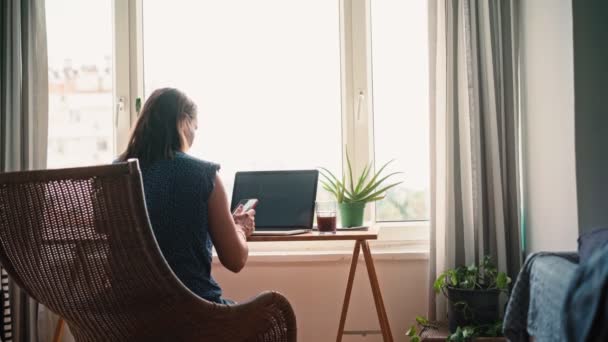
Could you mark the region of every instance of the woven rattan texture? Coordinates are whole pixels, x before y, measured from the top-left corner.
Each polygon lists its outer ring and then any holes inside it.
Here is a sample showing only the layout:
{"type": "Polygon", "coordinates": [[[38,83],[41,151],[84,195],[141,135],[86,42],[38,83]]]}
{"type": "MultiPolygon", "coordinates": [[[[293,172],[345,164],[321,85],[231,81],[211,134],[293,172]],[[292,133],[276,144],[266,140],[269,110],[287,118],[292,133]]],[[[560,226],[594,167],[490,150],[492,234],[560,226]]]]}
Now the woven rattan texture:
{"type": "Polygon", "coordinates": [[[77,341],[296,341],[296,325],[294,313],[287,299],[275,292],[266,292],[249,301],[236,305],[222,305],[209,302],[194,295],[175,276],[162,256],[152,232],[146,211],[140,172],[136,161],[114,165],[71,169],[0,174],[0,261],[14,280],[33,297],[64,318],[77,341]]]}

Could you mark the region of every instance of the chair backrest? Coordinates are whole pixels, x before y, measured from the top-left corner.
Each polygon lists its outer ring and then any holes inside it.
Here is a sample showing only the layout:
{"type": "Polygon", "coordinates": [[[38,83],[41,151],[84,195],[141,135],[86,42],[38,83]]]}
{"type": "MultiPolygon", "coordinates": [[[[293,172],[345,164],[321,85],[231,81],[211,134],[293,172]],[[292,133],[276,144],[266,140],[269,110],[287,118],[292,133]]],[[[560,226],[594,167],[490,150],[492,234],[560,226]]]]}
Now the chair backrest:
{"type": "Polygon", "coordinates": [[[168,307],[192,295],[175,276],[162,256],[150,225],[145,205],[141,176],[137,160],[112,165],[67,169],[21,172],[0,174],[0,261],[14,281],[35,299],[63,317],[68,323],[75,337],[80,340],[97,340],[96,336],[105,336],[110,340],[115,336],[130,336],[154,320],[163,307],[168,307]]]}

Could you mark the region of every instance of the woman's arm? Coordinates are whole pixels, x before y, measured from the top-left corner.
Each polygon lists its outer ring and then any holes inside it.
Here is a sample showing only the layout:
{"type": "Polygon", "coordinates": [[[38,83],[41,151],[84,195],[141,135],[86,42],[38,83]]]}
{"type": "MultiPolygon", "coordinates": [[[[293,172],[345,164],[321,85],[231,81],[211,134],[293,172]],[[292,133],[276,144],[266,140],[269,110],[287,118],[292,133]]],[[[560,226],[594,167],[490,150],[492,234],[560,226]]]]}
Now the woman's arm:
{"type": "Polygon", "coordinates": [[[235,273],[237,273],[245,266],[248,255],[247,237],[251,234],[254,228],[254,219],[255,211],[251,210],[246,213],[237,213],[234,217],[229,208],[226,191],[219,175],[216,175],[215,182],[215,186],[210,196],[208,203],[209,227],[209,231],[220,261],[226,268],[235,273]]]}

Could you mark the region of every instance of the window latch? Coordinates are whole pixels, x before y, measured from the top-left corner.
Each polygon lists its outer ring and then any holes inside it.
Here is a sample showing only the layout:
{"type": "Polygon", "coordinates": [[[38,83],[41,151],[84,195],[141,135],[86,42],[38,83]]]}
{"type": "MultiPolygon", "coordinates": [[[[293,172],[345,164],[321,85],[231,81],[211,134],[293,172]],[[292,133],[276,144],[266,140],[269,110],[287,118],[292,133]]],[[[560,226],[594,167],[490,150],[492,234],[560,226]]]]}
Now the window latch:
{"type": "Polygon", "coordinates": [[[123,113],[125,109],[125,105],[126,101],[125,97],[119,97],[116,106],[115,123],[115,127],[118,127],[119,117],[120,113],[123,113]]]}
{"type": "Polygon", "coordinates": [[[357,109],[356,119],[358,122],[360,121],[361,109],[362,104],[365,99],[365,96],[363,91],[360,91],[358,96],[357,109]]]}

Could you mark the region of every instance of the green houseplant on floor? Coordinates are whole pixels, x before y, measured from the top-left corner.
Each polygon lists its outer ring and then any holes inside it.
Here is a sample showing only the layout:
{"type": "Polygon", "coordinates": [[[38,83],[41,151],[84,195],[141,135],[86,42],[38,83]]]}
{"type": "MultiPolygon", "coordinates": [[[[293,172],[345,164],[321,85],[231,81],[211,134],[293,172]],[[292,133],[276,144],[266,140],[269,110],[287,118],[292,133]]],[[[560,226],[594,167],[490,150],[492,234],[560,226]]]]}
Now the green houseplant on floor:
{"type": "Polygon", "coordinates": [[[485,256],[482,262],[477,265],[462,266],[447,270],[438,277],[434,284],[435,293],[442,292],[448,300],[448,311],[450,332],[454,333],[458,327],[473,325],[485,325],[492,324],[499,320],[499,293],[507,292],[511,279],[503,272],[499,272],[489,256],[485,256]]]}
{"type": "Polygon", "coordinates": [[[332,172],[325,168],[320,168],[320,172],[323,178],[321,182],[324,189],[334,195],[339,207],[342,227],[353,227],[362,225],[365,207],[367,203],[377,201],[384,198],[388,190],[402,183],[402,182],[391,183],[387,185],[386,183],[390,177],[402,173],[400,172],[394,172],[384,176],[383,173],[385,169],[392,161],[387,162],[376,172],[372,174],[373,162],[366,165],[360,175],[354,177],[350,160],[347,152],[347,171],[348,177],[343,173],[341,178],[336,177],[332,172]]]}
{"type": "MultiPolygon", "coordinates": [[[[441,293],[448,299],[448,325],[450,333],[446,341],[460,342],[470,341],[477,337],[495,337],[502,336],[502,322],[500,318],[499,297],[501,293],[507,293],[511,279],[503,272],[499,272],[489,256],[485,256],[479,264],[473,264],[449,269],[440,274],[434,283],[434,289],[437,295],[441,293]]],[[[419,315],[415,320],[419,328],[437,329],[435,325],[419,315]]],[[[412,326],[406,334],[412,342],[421,341],[416,326],[412,326]]]]}

